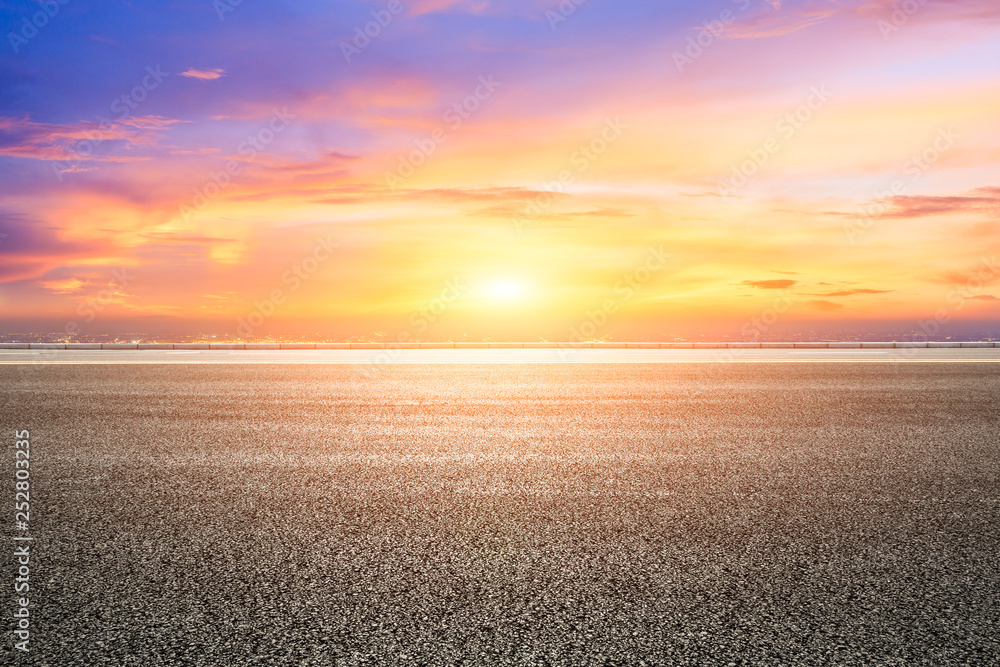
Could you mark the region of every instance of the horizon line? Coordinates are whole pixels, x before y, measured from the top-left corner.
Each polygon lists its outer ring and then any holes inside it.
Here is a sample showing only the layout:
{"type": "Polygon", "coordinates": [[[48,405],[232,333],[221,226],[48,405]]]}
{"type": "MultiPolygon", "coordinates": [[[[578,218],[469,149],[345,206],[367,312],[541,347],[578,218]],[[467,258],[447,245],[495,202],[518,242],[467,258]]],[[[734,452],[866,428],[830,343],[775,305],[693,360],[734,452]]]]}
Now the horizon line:
{"type": "Polygon", "coordinates": [[[582,342],[564,341],[560,342],[453,342],[419,343],[245,343],[230,342],[210,343],[56,343],[16,342],[0,343],[0,350],[267,350],[379,350],[394,349],[403,350],[480,349],[911,349],[1000,348],[1000,341],[839,341],[817,342],[582,342]]]}

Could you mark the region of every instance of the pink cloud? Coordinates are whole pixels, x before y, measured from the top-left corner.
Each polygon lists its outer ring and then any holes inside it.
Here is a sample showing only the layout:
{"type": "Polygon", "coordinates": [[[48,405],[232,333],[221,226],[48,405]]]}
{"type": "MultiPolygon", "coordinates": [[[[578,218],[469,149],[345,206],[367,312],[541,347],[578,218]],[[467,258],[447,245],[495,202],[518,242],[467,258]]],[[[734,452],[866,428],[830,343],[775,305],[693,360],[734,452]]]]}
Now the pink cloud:
{"type": "Polygon", "coordinates": [[[154,116],[145,116],[114,121],[106,120],[100,123],[89,121],[66,124],[35,123],[28,118],[0,117],[0,155],[54,161],[71,161],[77,164],[86,161],[127,162],[145,159],[140,157],[100,154],[93,153],[94,144],[105,141],[124,141],[130,147],[155,145],[161,132],[182,121],[154,116]]]}
{"type": "Polygon", "coordinates": [[[795,4],[785,7],[780,0],[773,0],[769,2],[772,9],[754,13],[729,25],[725,30],[724,37],[730,39],[747,39],[773,37],[786,35],[826,21],[835,15],[840,9],[840,4],[828,0],[795,4]]]}
{"type": "Polygon", "coordinates": [[[885,213],[882,217],[891,218],[914,218],[937,215],[965,213],[985,213],[993,215],[1000,211],[1000,188],[992,187],[980,187],[963,196],[898,196],[891,199],[894,210],[885,213]]]}
{"type": "Polygon", "coordinates": [[[541,12],[546,9],[551,9],[558,5],[558,1],[548,0],[521,0],[500,2],[496,0],[412,0],[409,4],[410,9],[409,16],[418,16],[436,13],[461,12],[477,15],[495,14],[540,16],[541,12]]]}
{"type": "Polygon", "coordinates": [[[968,20],[979,20],[1000,19],[1000,6],[993,0],[923,0],[916,11],[907,11],[909,4],[904,8],[902,0],[855,0],[857,14],[885,19],[891,18],[894,12],[900,11],[908,19],[925,13],[937,16],[944,16],[949,19],[968,20]]]}
{"type": "Polygon", "coordinates": [[[730,39],[747,39],[783,36],[828,21],[843,10],[874,19],[900,22],[898,27],[916,20],[972,21],[1000,20],[1000,5],[993,0],[923,0],[915,10],[904,8],[902,0],[806,0],[786,2],[779,0],[766,0],[770,8],[753,12],[726,27],[724,37],[730,39]]]}
{"type": "Polygon", "coordinates": [[[487,0],[417,0],[411,4],[411,9],[410,14],[416,16],[438,12],[459,10],[477,14],[483,13],[489,8],[490,4],[487,0]]]}
{"type": "Polygon", "coordinates": [[[44,281],[39,283],[40,286],[57,294],[67,294],[80,292],[87,283],[77,278],[70,278],[62,280],[44,281]]]}
{"type": "Polygon", "coordinates": [[[786,289],[794,286],[799,282],[794,280],[747,280],[741,284],[758,289],[773,290],[786,289]]]}
{"type": "Polygon", "coordinates": [[[214,80],[222,77],[226,74],[223,69],[207,69],[201,70],[193,68],[189,68],[189,69],[181,73],[181,76],[203,80],[214,80]]]}

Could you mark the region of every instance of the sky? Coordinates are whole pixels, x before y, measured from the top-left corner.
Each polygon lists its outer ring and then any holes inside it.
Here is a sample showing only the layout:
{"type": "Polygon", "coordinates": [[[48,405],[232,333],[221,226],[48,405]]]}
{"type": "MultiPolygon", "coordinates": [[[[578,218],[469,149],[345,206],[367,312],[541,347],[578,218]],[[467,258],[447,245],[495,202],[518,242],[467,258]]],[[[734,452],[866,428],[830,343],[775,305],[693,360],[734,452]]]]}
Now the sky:
{"type": "Polygon", "coordinates": [[[525,340],[828,337],[866,328],[934,337],[958,325],[985,330],[1000,319],[1000,5],[991,0],[724,0],[664,2],[660,0],[417,0],[244,2],[240,0],[0,1],[0,332],[51,330],[72,338],[96,332],[208,332],[234,339],[304,336],[391,340],[525,340]]]}

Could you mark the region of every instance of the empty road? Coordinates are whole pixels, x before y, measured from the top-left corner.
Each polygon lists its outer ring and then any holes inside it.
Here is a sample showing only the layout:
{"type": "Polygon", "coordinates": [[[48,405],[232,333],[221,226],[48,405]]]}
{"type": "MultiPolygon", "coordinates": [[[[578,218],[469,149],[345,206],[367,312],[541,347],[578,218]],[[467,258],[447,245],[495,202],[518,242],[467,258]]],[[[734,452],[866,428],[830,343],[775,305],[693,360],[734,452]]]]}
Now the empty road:
{"type": "MultiPolygon", "coordinates": [[[[296,361],[247,362],[246,354],[176,355],[138,353],[65,353],[28,366],[12,353],[0,355],[0,423],[3,435],[4,535],[14,537],[14,429],[31,430],[31,650],[16,653],[9,630],[1,663],[31,665],[915,665],[1000,664],[1000,368],[986,352],[894,363],[877,350],[865,357],[815,364],[816,356],[724,363],[601,363],[410,363],[387,366],[296,361]]],[[[12,630],[14,558],[10,539],[0,553],[5,623],[12,630]]]]}

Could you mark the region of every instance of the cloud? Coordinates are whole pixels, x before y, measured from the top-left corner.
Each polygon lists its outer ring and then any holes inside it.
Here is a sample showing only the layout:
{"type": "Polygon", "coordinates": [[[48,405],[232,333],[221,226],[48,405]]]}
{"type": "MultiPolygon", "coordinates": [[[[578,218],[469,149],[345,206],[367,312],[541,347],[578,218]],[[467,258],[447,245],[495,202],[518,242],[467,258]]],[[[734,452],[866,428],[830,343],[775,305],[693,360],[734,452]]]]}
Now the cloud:
{"type": "Polygon", "coordinates": [[[232,238],[226,238],[187,234],[180,234],[165,232],[150,232],[148,233],[140,233],[139,236],[143,238],[157,243],[174,244],[208,244],[233,243],[238,241],[238,239],[232,238]]]}
{"type": "Polygon", "coordinates": [[[460,11],[479,15],[487,12],[490,8],[491,3],[487,0],[414,0],[411,5],[410,16],[417,16],[440,12],[449,12],[460,11]]]}
{"type": "Polygon", "coordinates": [[[87,121],[65,124],[36,123],[25,117],[0,117],[0,156],[4,156],[77,163],[88,161],[128,162],[146,159],[140,156],[99,153],[93,149],[98,144],[111,141],[123,141],[126,148],[156,145],[161,132],[183,121],[155,116],[142,116],[113,121],[105,120],[100,123],[87,121]]]}
{"type": "Polygon", "coordinates": [[[840,5],[830,0],[815,2],[798,3],[785,7],[780,0],[767,0],[772,9],[766,9],[752,14],[727,26],[723,37],[729,39],[749,39],[775,37],[786,35],[826,21],[836,14],[840,9],[840,5]]]}
{"type": "MultiPolygon", "coordinates": [[[[514,200],[509,202],[483,208],[467,213],[468,216],[501,218],[524,217],[528,219],[540,221],[566,221],[595,219],[599,220],[613,218],[621,219],[634,217],[638,214],[630,212],[623,208],[605,207],[580,211],[566,212],[558,212],[550,210],[541,210],[537,213],[528,208],[529,202],[514,200]]],[[[564,193],[553,193],[551,195],[571,196],[564,193]]],[[[539,192],[538,196],[546,196],[548,192],[539,192]]],[[[588,225],[592,223],[581,223],[588,225]]]]}
{"type": "Polygon", "coordinates": [[[979,21],[1000,19],[1000,6],[993,0],[919,0],[920,10],[915,13],[902,10],[902,0],[855,0],[857,14],[888,20],[892,18],[894,12],[902,11],[908,18],[912,16],[917,17],[927,14],[932,14],[936,17],[940,16],[948,20],[958,20],[979,21]]]}
{"type": "Polygon", "coordinates": [[[861,289],[855,289],[851,290],[847,290],[822,294],[817,294],[814,296],[833,297],[847,297],[862,294],[882,294],[891,293],[891,290],[861,289]]]}
{"type": "Polygon", "coordinates": [[[551,196],[558,193],[521,187],[484,187],[482,188],[444,188],[400,191],[400,196],[415,199],[427,199],[442,203],[513,202],[520,202],[543,196],[551,196]]]}
{"type": "Polygon", "coordinates": [[[813,300],[808,302],[804,305],[823,311],[831,311],[843,309],[845,305],[825,300],[813,300]]]}
{"type": "Polygon", "coordinates": [[[975,284],[977,288],[984,285],[989,285],[1000,282],[1000,269],[997,269],[995,257],[991,262],[982,264],[975,270],[965,273],[957,271],[950,271],[928,278],[928,282],[952,286],[969,287],[975,284]]]}
{"type": "Polygon", "coordinates": [[[118,121],[119,124],[141,130],[163,131],[170,128],[175,124],[191,122],[177,119],[173,119],[149,115],[151,116],[127,117],[118,121]]]}
{"type": "Polygon", "coordinates": [[[359,156],[338,151],[328,151],[323,154],[323,157],[329,160],[340,161],[351,161],[359,159],[361,158],[359,156]]]}
{"type": "Polygon", "coordinates": [[[635,217],[636,214],[621,208],[601,207],[601,208],[578,212],[574,212],[559,214],[563,217],[570,218],[578,217],[591,218],[607,218],[611,217],[616,218],[620,218],[635,217]]]}
{"type": "Polygon", "coordinates": [[[753,288],[760,289],[771,290],[786,289],[798,284],[798,281],[792,280],[759,280],[755,281],[751,280],[746,280],[742,284],[753,288]]]}
{"type": "Polygon", "coordinates": [[[193,68],[190,68],[180,74],[181,76],[203,80],[216,80],[226,75],[223,69],[207,69],[201,70],[193,68]]]}
{"type": "MultiPolygon", "coordinates": [[[[890,20],[901,12],[901,0],[810,0],[800,1],[765,0],[769,7],[752,13],[728,26],[725,31],[724,38],[733,39],[748,39],[776,37],[790,34],[827,21],[843,10],[853,11],[858,15],[884,20],[890,20]]],[[[1000,19],[1000,6],[993,0],[920,0],[918,12],[904,11],[907,23],[913,17],[924,20],[943,21],[984,21],[1000,19]]]]}
{"type": "MultiPolygon", "coordinates": [[[[888,204],[891,208],[872,214],[873,217],[889,219],[900,219],[917,218],[949,214],[972,213],[982,213],[995,214],[1000,213],[1000,187],[987,186],[973,189],[962,195],[942,196],[915,195],[911,196],[906,195],[891,197],[884,200],[871,200],[868,205],[874,210],[885,209],[888,204]]],[[[833,210],[822,212],[822,215],[856,217],[858,213],[833,210]]]]}
{"type": "Polygon", "coordinates": [[[57,294],[65,294],[80,292],[86,283],[76,278],[69,278],[69,279],[49,281],[39,282],[40,286],[57,294]]]}
{"type": "Polygon", "coordinates": [[[360,156],[348,154],[336,151],[328,151],[321,154],[318,159],[305,162],[290,162],[270,165],[266,168],[271,171],[292,173],[301,175],[318,174],[334,175],[345,173],[341,166],[360,160],[360,156]]]}
{"type": "Polygon", "coordinates": [[[70,241],[63,239],[56,229],[41,219],[0,212],[0,238],[4,239],[0,247],[0,284],[42,277],[50,271],[87,257],[102,256],[107,250],[106,244],[97,242],[70,241]]]}
{"type": "Polygon", "coordinates": [[[983,301],[996,302],[1000,301],[1000,298],[992,295],[978,295],[976,296],[968,297],[968,299],[973,300],[979,300],[983,301]]]}
{"type": "MultiPolygon", "coordinates": [[[[550,0],[506,0],[502,1],[494,0],[410,0],[406,5],[410,7],[409,16],[419,16],[436,13],[463,13],[475,15],[531,15],[559,4],[550,0]]],[[[581,4],[584,0],[576,0],[577,4],[581,4]]]]}
{"type": "MultiPolygon", "coordinates": [[[[377,199],[382,201],[395,200],[421,201],[433,204],[460,206],[464,205],[491,204],[489,208],[479,210],[472,214],[494,215],[508,215],[522,211],[527,202],[540,197],[561,196],[569,196],[563,193],[517,187],[448,188],[414,189],[393,191],[381,186],[358,184],[346,184],[340,187],[323,184],[312,190],[300,189],[290,189],[281,193],[284,196],[310,197],[308,195],[337,193],[333,197],[326,196],[310,198],[313,203],[334,204],[369,202],[377,199]]],[[[609,211],[609,215],[613,215],[615,211],[609,211]]]]}
{"type": "Polygon", "coordinates": [[[885,213],[880,217],[891,218],[917,218],[938,215],[964,213],[997,213],[1000,209],[1000,188],[994,187],[978,188],[963,196],[898,196],[890,199],[893,209],[885,213]]]}

